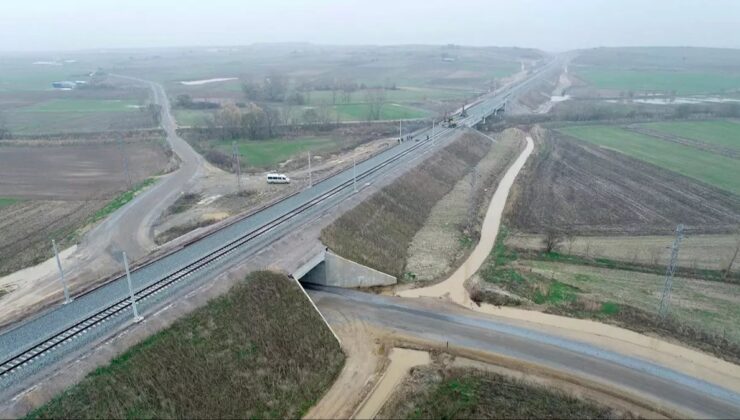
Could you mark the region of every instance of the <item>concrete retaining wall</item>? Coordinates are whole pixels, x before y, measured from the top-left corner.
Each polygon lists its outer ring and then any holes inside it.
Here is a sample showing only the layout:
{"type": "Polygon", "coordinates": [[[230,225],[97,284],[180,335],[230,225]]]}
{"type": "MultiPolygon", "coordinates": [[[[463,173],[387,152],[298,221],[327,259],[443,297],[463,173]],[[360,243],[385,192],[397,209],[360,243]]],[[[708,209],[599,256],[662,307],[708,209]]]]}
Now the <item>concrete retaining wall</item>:
{"type": "Polygon", "coordinates": [[[293,274],[293,277],[302,282],[330,286],[348,288],[356,288],[391,285],[396,284],[396,278],[387,274],[346,259],[330,252],[323,252],[323,262],[320,254],[310,259],[308,263],[293,274]],[[309,270],[310,264],[314,266],[309,270]]]}

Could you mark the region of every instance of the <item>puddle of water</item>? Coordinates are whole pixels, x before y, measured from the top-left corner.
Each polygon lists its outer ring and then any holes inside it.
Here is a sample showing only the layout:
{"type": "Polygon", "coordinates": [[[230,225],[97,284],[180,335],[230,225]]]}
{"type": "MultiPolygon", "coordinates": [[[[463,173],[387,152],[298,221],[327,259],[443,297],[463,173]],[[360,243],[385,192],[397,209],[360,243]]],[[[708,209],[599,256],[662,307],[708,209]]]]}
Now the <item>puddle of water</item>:
{"type": "Polygon", "coordinates": [[[389,356],[390,362],[383,376],[362,405],[353,417],[357,419],[371,419],[375,417],[396,388],[402,381],[412,367],[429,364],[431,360],[429,353],[422,351],[399,348],[393,348],[389,356]]]}
{"type": "Polygon", "coordinates": [[[180,83],[187,86],[202,85],[206,84],[222,82],[227,81],[236,80],[239,78],[233,77],[229,77],[225,78],[218,78],[206,79],[191,81],[181,81],[180,83]]]}

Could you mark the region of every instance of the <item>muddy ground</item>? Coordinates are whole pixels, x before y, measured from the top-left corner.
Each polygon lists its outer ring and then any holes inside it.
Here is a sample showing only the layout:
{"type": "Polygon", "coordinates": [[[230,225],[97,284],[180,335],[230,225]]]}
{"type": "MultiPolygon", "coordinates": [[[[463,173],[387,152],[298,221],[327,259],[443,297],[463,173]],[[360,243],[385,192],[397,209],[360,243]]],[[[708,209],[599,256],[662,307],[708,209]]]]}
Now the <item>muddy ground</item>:
{"type": "MultiPolygon", "coordinates": [[[[105,206],[109,201],[128,188],[120,146],[113,143],[84,142],[61,145],[56,141],[30,140],[26,142],[15,142],[13,146],[0,146],[0,197],[10,197],[20,199],[17,203],[0,208],[0,276],[40,262],[52,256],[50,240],[54,237],[59,242],[60,250],[79,239],[80,230],[87,224],[92,215],[105,206]]],[[[124,143],[133,185],[149,177],[167,170],[172,164],[169,153],[157,138],[124,143]]]]}
{"type": "Polygon", "coordinates": [[[129,188],[125,168],[127,159],[132,186],[152,175],[162,171],[169,158],[167,149],[162,140],[152,139],[135,142],[127,142],[122,145],[109,143],[99,144],[92,142],[85,144],[55,145],[56,142],[40,140],[26,142],[29,146],[0,146],[0,196],[27,199],[66,200],[84,200],[109,198],[129,188]]]}
{"type": "Polygon", "coordinates": [[[740,223],[740,197],[722,191],[609,150],[579,143],[550,131],[517,181],[507,212],[510,228],[529,233],[541,233],[553,227],[574,234],[640,235],[655,234],[671,234],[679,222],[685,224],[689,233],[732,233],[740,223]]]}

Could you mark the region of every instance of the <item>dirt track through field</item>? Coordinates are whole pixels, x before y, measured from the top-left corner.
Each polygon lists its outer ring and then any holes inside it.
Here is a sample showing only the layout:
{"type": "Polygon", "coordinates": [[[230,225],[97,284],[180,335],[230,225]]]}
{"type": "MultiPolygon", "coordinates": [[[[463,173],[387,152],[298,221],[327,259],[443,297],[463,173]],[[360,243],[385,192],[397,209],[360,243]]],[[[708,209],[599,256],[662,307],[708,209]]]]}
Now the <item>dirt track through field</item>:
{"type": "Polygon", "coordinates": [[[527,144],[524,150],[509,168],[501,180],[489,206],[481,232],[480,241],[466,261],[445,281],[429,287],[408,290],[399,292],[398,295],[404,297],[439,297],[446,296],[453,301],[465,306],[470,306],[470,298],[464,286],[465,281],[479,269],[488,256],[495,243],[498,232],[502,214],[506,203],[509,192],[518,174],[534,149],[534,144],[531,137],[527,137],[527,144]]]}

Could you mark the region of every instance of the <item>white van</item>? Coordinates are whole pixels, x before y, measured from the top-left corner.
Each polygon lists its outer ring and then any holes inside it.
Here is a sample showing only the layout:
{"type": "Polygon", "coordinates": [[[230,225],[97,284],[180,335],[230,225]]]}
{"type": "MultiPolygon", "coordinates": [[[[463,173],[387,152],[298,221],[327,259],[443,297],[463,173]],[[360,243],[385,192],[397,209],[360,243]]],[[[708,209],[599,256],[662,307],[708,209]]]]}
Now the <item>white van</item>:
{"type": "Polygon", "coordinates": [[[290,183],[290,178],[283,174],[273,173],[269,173],[271,174],[267,174],[267,183],[274,183],[285,184],[290,183]]]}

